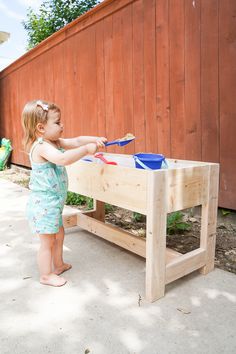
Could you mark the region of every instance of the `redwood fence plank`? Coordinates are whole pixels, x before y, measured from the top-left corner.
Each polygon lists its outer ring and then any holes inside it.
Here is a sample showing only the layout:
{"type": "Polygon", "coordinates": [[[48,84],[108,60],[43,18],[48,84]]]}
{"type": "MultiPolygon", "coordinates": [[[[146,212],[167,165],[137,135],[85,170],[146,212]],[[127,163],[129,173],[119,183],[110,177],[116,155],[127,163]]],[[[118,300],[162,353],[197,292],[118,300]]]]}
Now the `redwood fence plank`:
{"type": "Polygon", "coordinates": [[[219,142],[220,138],[219,125],[219,109],[218,111],[219,101],[218,95],[219,87],[219,76],[218,69],[219,71],[218,63],[219,59],[218,54],[218,38],[219,34],[218,21],[218,0],[201,1],[201,113],[202,135],[202,159],[206,161],[213,162],[219,161],[219,142]]]}
{"type": "Polygon", "coordinates": [[[26,102],[30,100],[40,98],[56,102],[61,108],[65,136],[94,134],[107,136],[111,140],[130,132],[135,133],[136,141],[124,148],[110,146],[109,151],[123,153],[145,152],[162,153],[169,157],[207,161],[220,162],[220,189],[219,205],[236,210],[236,154],[234,133],[236,129],[235,86],[236,67],[235,32],[236,4],[234,0],[107,0],[65,27],[27,53],[0,73],[0,137],[6,136],[13,141],[12,163],[29,166],[28,156],[22,150],[21,112],[26,102]]]}
{"type": "Polygon", "coordinates": [[[133,103],[134,135],[137,137],[134,143],[135,151],[140,152],[145,151],[146,147],[145,146],[145,108],[144,85],[144,43],[143,22],[144,18],[143,7],[143,0],[139,0],[133,3],[133,103]]]}
{"type": "MultiPolygon", "coordinates": [[[[123,76],[124,74],[123,83],[123,91],[124,111],[124,115],[122,118],[124,122],[124,129],[121,136],[123,136],[127,133],[133,133],[134,129],[133,104],[133,54],[132,41],[133,31],[132,6],[130,5],[123,9],[123,40],[124,38],[123,45],[123,76]]],[[[129,154],[134,154],[134,143],[124,146],[122,153],[129,154]]]]}
{"type": "Polygon", "coordinates": [[[185,60],[185,122],[186,135],[185,144],[185,158],[189,160],[201,160],[201,128],[200,105],[200,1],[185,0],[185,60]]]}
{"type": "Polygon", "coordinates": [[[221,168],[220,183],[221,188],[220,201],[220,205],[229,208],[236,209],[235,201],[236,191],[236,140],[235,136],[236,128],[236,106],[235,102],[236,98],[236,18],[236,2],[233,0],[228,0],[220,2],[219,15],[219,69],[220,95],[219,99],[220,107],[220,161],[221,168]]]}
{"type": "MultiPolygon", "coordinates": [[[[113,15],[113,45],[112,50],[113,80],[113,113],[114,111],[113,120],[113,125],[115,128],[112,139],[116,139],[123,136],[124,128],[124,122],[127,117],[124,117],[124,97],[123,93],[124,89],[124,79],[123,46],[124,38],[123,27],[123,23],[124,9],[123,9],[113,15]]],[[[108,149],[110,151],[119,152],[120,147],[115,146],[108,149]]],[[[109,135],[108,136],[109,140],[111,139],[109,135]]]]}
{"type": "Polygon", "coordinates": [[[156,61],[155,38],[156,33],[155,28],[155,0],[143,1],[144,7],[143,6],[144,14],[144,86],[145,108],[145,117],[146,139],[146,151],[149,152],[153,151],[157,151],[157,130],[156,107],[156,61]]]}
{"type": "Polygon", "coordinates": [[[185,132],[186,128],[185,119],[185,73],[184,50],[184,23],[185,19],[184,14],[184,0],[170,0],[169,4],[169,14],[170,38],[169,36],[170,46],[169,58],[170,62],[170,108],[171,130],[171,156],[175,156],[177,158],[185,159],[185,144],[186,136],[185,132]]]}
{"type": "Polygon", "coordinates": [[[105,108],[106,130],[105,135],[110,137],[108,139],[115,139],[116,133],[116,128],[114,112],[113,107],[113,75],[114,77],[113,70],[113,51],[112,53],[113,47],[113,20],[112,15],[104,19],[104,55],[105,77],[105,83],[104,87],[105,97],[105,108]]]}
{"type": "Polygon", "coordinates": [[[158,151],[166,156],[170,156],[171,146],[171,140],[170,117],[170,92],[169,81],[170,77],[169,66],[169,0],[164,1],[156,1],[156,71],[157,103],[156,113],[157,115],[157,135],[158,151]]]}
{"type": "Polygon", "coordinates": [[[96,61],[97,73],[96,71],[97,79],[97,119],[98,135],[100,136],[104,136],[106,131],[105,106],[105,93],[104,89],[105,85],[105,74],[104,51],[104,21],[101,21],[96,24],[96,61]]]}

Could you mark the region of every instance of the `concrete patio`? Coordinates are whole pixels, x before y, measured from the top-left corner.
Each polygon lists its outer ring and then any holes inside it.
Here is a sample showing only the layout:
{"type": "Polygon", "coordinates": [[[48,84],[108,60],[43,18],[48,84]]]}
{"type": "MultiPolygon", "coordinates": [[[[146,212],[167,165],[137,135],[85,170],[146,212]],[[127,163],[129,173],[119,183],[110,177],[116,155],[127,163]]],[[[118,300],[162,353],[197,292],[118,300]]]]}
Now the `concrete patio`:
{"type": "Polygon", "coordinates": [[[217,269],[205,276],[195,272],[167,286],[165,297],[152,304],[145,302],[144,295],[145,263],[143,259],[100,239],[78,228],[67,231],[64,251],[65,261],[72,263],[73,268],[64,275],[68,281],[64,287],[56,288],[41,285],[38,281],[38,272],[36,264],[36,255],[38,244],[37,237],[31,235],[25,215],[25,207],[29,190],[0,178],[1,197],[0,226],[1,232],[0,255],[1,282],[0,295],[0,354],[50,353],[63,354],[162,354],[186,353],[231,354],[236,352],[235,318],[236,314],[236,278],[234,274],[217,269]]]}

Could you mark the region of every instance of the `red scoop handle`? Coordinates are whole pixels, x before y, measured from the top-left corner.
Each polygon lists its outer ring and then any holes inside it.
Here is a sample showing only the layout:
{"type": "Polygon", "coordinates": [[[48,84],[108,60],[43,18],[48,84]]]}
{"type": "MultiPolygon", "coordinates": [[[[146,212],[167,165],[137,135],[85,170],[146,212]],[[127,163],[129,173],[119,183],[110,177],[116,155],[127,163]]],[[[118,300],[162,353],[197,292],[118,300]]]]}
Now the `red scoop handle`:
{"type": "Polygon", "coordinates": [[[107,161],[109,160],[105,159],[102,153],[97,153],[99,154],[94,155],[95,157],[100,159],[101,160],[106,164],[115,165],[117,165],[117,163],[112,161],[107,161]]]}

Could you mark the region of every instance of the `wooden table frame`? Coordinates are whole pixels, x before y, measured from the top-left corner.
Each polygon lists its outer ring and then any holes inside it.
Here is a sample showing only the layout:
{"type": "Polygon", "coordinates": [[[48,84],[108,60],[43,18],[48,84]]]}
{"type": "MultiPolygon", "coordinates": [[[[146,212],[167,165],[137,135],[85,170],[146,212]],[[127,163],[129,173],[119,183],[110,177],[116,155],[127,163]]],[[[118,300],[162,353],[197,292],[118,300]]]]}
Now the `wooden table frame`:
{"type": "MultiPolygon", "coordinates": [[[[67,167],[69,179],[69,190],[90,197],[94,198],[94,210],[88,213],[77,212],[72,215],[64,216],[64,227],[71,227],[77,225],[90,232],[117,245],[146,258],[146,299],[152,302],[164,296],[165,290],[165,285],[198,269],[203,275],[214,269],[214,264],[216,229],[218,198],[219,164],[179,160],[168,160],[171,167],[167,169],[153,171],[126,167],[101,164],[79,161],[67,167]],[[166,247],[166,228],[167,214],[176,211],[190,208],[196,206],[201,206],[201,222],[200,247],[185,254],[181,254],[166,247]],[[104,202],[146,215],[146,240],[132,235],[112,225],[105,223],[104,218],[105,214],[104,207],[104,202]]],[[[108,154],[109,156],[129,158],[129,155],[108,154]]]]}

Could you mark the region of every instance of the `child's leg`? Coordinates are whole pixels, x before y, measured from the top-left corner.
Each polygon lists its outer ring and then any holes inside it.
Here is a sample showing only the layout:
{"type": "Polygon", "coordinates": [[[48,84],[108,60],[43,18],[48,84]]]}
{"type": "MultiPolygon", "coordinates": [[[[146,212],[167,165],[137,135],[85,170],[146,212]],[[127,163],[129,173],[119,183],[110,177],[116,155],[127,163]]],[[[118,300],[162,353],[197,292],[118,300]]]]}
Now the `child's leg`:
{"type": "Polygon", "coordinates": [[[55,236],[55,242],[53,248],[53,255],[52,253],[53,258],[54,272],[55,274],[59,275],[68,270],[72,267],[71,264],[65,263],[64,264],[63,257],[63,252],[64,232],[64,228],[65,227],[61,226],[58,233],[55,236]]]}
{"type": "Polygon", "coordinates": [[[43,284],[55,286],[60,286],[64,285],[66,282],[65,278],[60,277],[52,272],[52,252],[55,241],[55,235],[51,235],[44,234],[40,235],[39,234],[40,240],[40,247],[38,253],[38,263],[40,275],[40,282],[43,284]]]}

